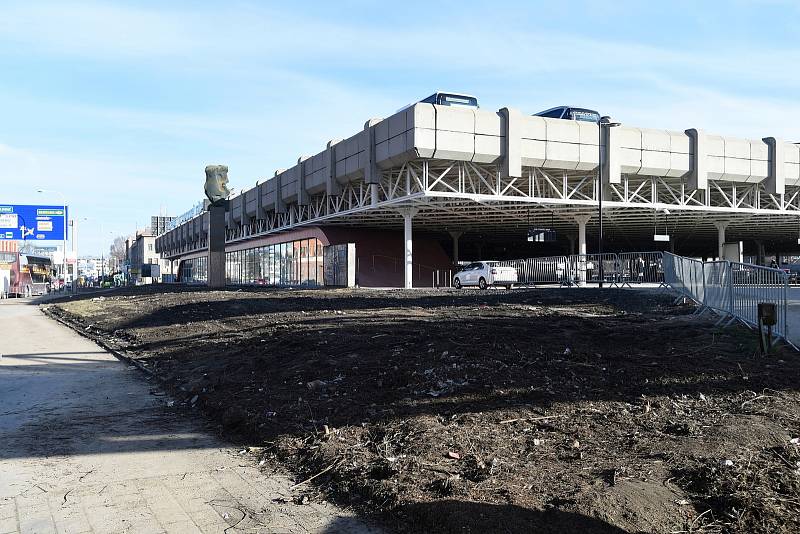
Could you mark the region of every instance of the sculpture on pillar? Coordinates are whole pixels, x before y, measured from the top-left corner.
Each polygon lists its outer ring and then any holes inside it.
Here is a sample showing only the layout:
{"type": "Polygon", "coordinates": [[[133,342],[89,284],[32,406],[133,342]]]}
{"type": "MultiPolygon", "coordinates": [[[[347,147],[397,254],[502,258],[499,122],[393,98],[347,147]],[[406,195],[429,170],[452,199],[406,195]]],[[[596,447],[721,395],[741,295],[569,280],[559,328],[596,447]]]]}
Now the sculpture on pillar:
{"type": "Polygon", "coordinates": [[[228,198],[230,191],[227,186],[228,180],[228,167],[224,165],[209,165],[205,167],[206,180],[205,183],[205,194],[213,206],[221,205],[228,198]]]}
{"type": "Polygon", "coordinates": [[[205,169],[206,178],[205,183],[205,193],[210,202],[208,210],[209,214],[208,247],[208,287],[221,288],[225,286],[226,277],[225,272],[225,216],[227,205],[227,199],[230,193],[227,185],[228,179],[227,175],[228,167],[224,165],[208,165],[205,169]]]}

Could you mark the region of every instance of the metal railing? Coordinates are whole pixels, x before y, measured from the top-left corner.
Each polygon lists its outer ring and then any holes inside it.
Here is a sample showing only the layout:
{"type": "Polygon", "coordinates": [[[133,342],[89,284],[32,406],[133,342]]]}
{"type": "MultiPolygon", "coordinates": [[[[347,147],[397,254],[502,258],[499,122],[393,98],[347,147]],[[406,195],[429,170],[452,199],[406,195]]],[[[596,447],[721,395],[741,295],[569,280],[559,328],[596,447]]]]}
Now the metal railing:
{"type": "Polygon", "coordinates": [[[758,324],[758,303],[771,303],[776,305],[778,316],[774,331],[776,335],[785,339],[788,337],[788,275],[783,270],[749,264],[725,261],[704,262],[667,253],[663,253],[664,282],[679,294],[692,300],[701,306],[699,313],[709,309],[721,315],[720,322],[738,320],[755,328],[758,324]]]}
{"type": "Polygon", "coordinates": [[[618,259],[617,271],[618,275],[618,282],[622,285],[632,286],[638,284],[663,284],[664,280],[663,259],[663,254],[660,252],[633,252],[629,253],[617,253],[618,259]]]}
{"type": "MultiPolygon", "coordinates": [[[[663,284],[664,276],[661,252],[618,253],[569,255],[528,258],[497,261],[498,266],[513,267],[517,270],[518,285],[529,286],[541,285],[578,286],[586,284],[594,284],[599,282],[602,263],[603,282],[610,287],[632,286],[639,284],[663,284]]],[[[439,269],[433,273],[434,287],[451,287],[453,278],[458,271],[455,269],[439,269]]]]}

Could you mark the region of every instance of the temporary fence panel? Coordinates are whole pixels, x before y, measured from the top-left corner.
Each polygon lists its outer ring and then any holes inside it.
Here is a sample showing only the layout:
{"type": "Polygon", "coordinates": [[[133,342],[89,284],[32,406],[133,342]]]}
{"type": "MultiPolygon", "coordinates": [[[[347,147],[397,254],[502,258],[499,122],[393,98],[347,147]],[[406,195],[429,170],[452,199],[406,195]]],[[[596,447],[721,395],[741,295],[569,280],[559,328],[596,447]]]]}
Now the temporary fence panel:
{"type": "Polygon", "coordinates": [[[705,306],[711,309],[730,314],[732,313],[731,308],[732,307],[730,281],[730,264],[726,261],[715,261],[703,263],[703,282],[704,298],[702,302],[705,306]]]}
{"type": "Polygon", "coordinates": [[[578,283],[595,283],[600,282],[601,278],[604,283],[614,284],[618,281],[619,261],[617,254],[609,253],[603,254],[582,254],[569,256],[569,279],[578,283]]]}
{"type": "Polygon", "coordinates": [[[704,299],[703,272],[703,262],[698,260],[683,257],[668,253],[664,253],[663,258],[664,278],[664,282],[680,294],[689,298],[702,305],[704,299]]]}
{"type": "Polygon", "coordinates": [[[618,280],[620,284],[628,285],[648,283],[663,284],[664,280],[663,253],[659,252],[636,252],[634,253],[622,253],[618,254],[618,280]]]}
{"type": "Polygon", "coordinates": [[[663,262],[665,283],[681,294],[690,298],[702,306],[732,317],[754,326],[758,324],[758,303],[775,303],[778,314],[777,321],[773,331],[776,335],[788,338],[788,275],[782,270],[735,262],[722,261],[704,262],[665,253],[663,262]]]}
{"type": "Polygon", "coordinates": [[[566,256],[553,256],[549,257],[532,258],[512,260],[506,260],[498,262],[498,266],[510,267],[514,267],[517,272],[518,283],[522,285],[528,285],[549,283],[551,284],[562,283],[568,278],[568,261],[566,256]]]}
{"type": "MultiPolygon", "coordinates": [[[[497,261],[499,266],[516,268],[519,285],[552,284],[568,286],[599,282],[602,268],[602,280],[609,285],[626,285],[648,283],[661,284],[665,281],[662,252],[639,252],[619,254],[614,253],[540,257],[497,261]]],[[[457,270],[437,270],[432,274],[435,287],[450,287],[457,270]]]]}
{"type": "Polygon", "coordinates": [[[785,337],[788,333],[787,324],[788,276],[783,270],[741,263],[730,262],[731,278],[731,313],[738,318],[752,325],[758,325],[758,303],[775,303],[778,314],[777,323],[773,329],[776,334],[785,337]]]}
{"type": "Polygon", "coordinates": [[[432,277],[432,281],[433,287],[452,287],[452,282],[454,275],[456,271],[453,269],[438,269],[433,272],[432,277]]]}

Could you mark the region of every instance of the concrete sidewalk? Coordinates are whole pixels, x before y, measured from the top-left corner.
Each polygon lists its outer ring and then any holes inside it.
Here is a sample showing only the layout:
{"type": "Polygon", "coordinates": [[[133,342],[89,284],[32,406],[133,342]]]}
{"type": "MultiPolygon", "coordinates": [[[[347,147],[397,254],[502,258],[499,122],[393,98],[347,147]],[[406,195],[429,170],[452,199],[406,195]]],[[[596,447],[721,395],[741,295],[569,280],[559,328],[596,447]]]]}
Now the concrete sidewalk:
{"type": "Polygon", "coordinates": [[[0,301],[0,512],[0,533],[91,532],[376,532],[331,505],[293,505],[288,478],[262,475],[251,457],[242,455],[169,407],[167,400],[143,374],[121,362],[91,342],[42,315],[36,306],[17,299],[0,301]]]}

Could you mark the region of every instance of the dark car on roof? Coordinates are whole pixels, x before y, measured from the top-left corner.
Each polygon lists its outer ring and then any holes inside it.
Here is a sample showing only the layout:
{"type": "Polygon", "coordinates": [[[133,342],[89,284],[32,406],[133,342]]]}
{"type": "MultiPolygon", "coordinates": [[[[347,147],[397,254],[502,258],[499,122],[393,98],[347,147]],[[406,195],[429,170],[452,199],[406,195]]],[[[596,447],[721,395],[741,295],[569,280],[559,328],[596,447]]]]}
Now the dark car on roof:
{"type": "Polygon", "coordinates": [[[427,103],[446,106],[461,106],[478,108],[478,102],[475,96],[460,93],[442,92],[441,91],[435,93],[424,99],[420,100],[421,103],[427,103]]]}
{"type": "Polygon", "coordinates": [[[600,121],[600,114],[596,111],[584,108],[568,106],[559,106],[534,114],[537,116],[548,118],[583,121],[597,123],[600,121]]]}

